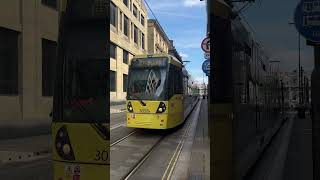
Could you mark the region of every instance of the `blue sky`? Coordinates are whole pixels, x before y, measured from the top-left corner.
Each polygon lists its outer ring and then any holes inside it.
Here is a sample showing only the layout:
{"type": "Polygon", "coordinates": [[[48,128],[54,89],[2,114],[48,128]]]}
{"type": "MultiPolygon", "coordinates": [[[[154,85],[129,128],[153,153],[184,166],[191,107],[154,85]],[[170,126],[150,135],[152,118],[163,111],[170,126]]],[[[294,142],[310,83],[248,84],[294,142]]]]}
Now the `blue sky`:
{"type": "MultiPolygon", "coordinates": [[[[184,60],[192,61],[186,65],[188,70],[194,79],[202,83],[203,79],[203,73],[201,67],[202,63],[204,60],[204,54],[200,46],[202,40],[206,34],[206,25],[207,23],[205,2],[198,0],[146,0],[152,10],[169,38],[173,40],[176,48],[184,60]]],[[[154,18],[151,12],[148,9],[148,14],[149,18],[154,18]]],[[[205,78],[205,82],[207,82],[207,78],[205,78]]]]}
{"type": "MultiPolygon", "coordinates": [[[[256,0],[251,7],[242,13],[242,15],[250,25],[249,31],[252,31],[255,38],[260,41],[272,60],[281,60],[280,66],[283,71],[291,71],[297,68],[298,60],[298,33],[294,26],[287,23],[292,22],[295,8],[300,0],[256,0]]],[[[155,14],[169,38],[173,40],[176,47],[185,60],[192,61],[187,64],[187,68],[196,80],[202,83],[203,74],[201,67],[203,60],[203,52],[199,46],[206,33],[206,9],[204,1],[196,0],[146,0],[155,14]]],[[[313,50],[311,46],[306,46],[305,39],[301,36],[301,64],[309,73],[313,68],[313,50]]],[[[149,18],[154,18],[151,12],[148,13],[149,18]]],[[[238,4],[239,7],[244,4],[238,4]]]]}
{"type": "MultiPolygon", "coordinates": [[[[280,67],[285,71],[291,71],[298,68],[298,33],[294,25],[289,25],[288,22],[293,22],[294,16],[294,11],[297,5],[300,0],[256,0],[256,2],[248,9],[243,13],[244,17],[248,21],[254,32],[255,37],[262,42],[270,57],[276,60],[280,60],[281,62],[280,67]]],[[[301,36],[301,64],[305,70],[310,71],[313,69],[313,48],[309,46],[306,46],[306,40],[301,36]]]]}

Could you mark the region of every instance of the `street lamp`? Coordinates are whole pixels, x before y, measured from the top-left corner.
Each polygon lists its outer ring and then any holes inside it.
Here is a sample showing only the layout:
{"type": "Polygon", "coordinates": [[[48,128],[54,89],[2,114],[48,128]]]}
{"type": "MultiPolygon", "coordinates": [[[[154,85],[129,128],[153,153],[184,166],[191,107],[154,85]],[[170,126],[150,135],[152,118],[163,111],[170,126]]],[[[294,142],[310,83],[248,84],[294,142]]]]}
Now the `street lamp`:
{"type": "MultiPolygon", "coordinates": [[[[298,31],[298,90],[299,104],[301,104],[301,82],[300,75],[301,77],[300,60],[301,55],[300,52],[301,49],[300,44],[300,34],[298,31]]],[[[292,23],[287,23],[290,25],[295,25],[295,23],[291,22],[292,23]]]]}

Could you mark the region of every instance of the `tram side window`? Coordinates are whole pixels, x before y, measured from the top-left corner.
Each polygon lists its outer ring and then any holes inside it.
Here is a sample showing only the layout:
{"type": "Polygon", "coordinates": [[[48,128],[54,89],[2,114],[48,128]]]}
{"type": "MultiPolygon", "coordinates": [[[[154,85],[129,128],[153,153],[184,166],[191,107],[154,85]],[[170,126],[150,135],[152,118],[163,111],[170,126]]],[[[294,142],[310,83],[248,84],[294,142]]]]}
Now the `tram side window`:
{"type": "Polygon", "coordinates": [[[174,72],[174,68],[171,64],[169,67],[169,71],[168,86],[168,98],[170,99],[174,94],[174,81],[175,77],[174,79],[175,74],[174,72]]]}
{"type": "Polygon", "coordinates": [[[176,67],[175,68],[175,77],[174,75],[175,81],[174,79],[175,87],[174,85],[175,89],[175,94],[183,94],[183,89],[182,82],[183,84],[182,77],[182,73],[181,69],[180,69],[176,67]]]}
{"type": "Polygon", "coordinates": [[[182,71],[178,67],[171,65],[170,64],[169,73],[169,88],[168,94],[169,92],[169,98],[176,94],[183,94],[183,90],[182,71]]]}

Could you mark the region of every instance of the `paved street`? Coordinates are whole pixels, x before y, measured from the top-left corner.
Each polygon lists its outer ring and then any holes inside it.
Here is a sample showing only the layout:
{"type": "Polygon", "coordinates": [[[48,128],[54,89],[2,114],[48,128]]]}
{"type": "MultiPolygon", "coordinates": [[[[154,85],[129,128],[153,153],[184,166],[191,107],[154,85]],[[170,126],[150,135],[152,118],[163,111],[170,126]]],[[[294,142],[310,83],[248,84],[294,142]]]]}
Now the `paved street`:
{"type": "Polygon", "coordinates": [[[0,174],[1,180],[51,180],[53,176],[52,174],[52,170],[50,156],[48,156],[36,160],[34,161],[26,162],[22,163],[12,164],[0,167],[0,174]]]}
{"type": "Polygon", "coordinates": [[[209,147],[207,113],[207,100],[201,100],[191,113],[187,121],[182,126],[166,131],[144,130],[139,129],[127,128],[123,125],[118,125],[125,122],[125,118],[119,114],[115,115],[116,119],[111,119],[111,179],[115,180],[127,177],[130,179],[157,179],[161,178],[182,179],[195,179],[193,178],[209,179],[209,162],[210,158],[209,151],[209,147]]]}
{"type": "MultiPolygon", "coordinates": [[[[173,131],[164,133],[157,131],[139,130],[125,127],[125,112],[116,112],[111,114],[111,176],[114,180],[123,178],[128,175],[139,162],[143,161],[129,178],[132,179],[157,179],[164,176],[169,176],[173,179],[192,179],[196,178],[205,179],[209,179],[209,144],[206,112],[207,114],[207,101],[203,99],[201,105],[193,111],[187,122],[181,127],[177,128],[173,131]],[[174,165],[170,162],[174,160],[174,165]]],[[[312,180],[312,162],[311,139],[311,120],[309,116],[305,119],[298,119],[294,112],[288,114],[289,118],[283,125],[263,155],[254,172],[250,178],[255,179],[262,176],[266,179],[301,180],[312,180]]],[[[51,148],[50,135],[43,135],[14,139],[4,140],[0,141],[0,174],[1,180],[49,180],[52,178],[51,155],[51,148]]],[[[123,107],[118,106],[118,109],[123,109],[123,107]]]]}
{"type": "MultiPolygon", "coordinates": [[[[0,141],[0,179],[3,180],[52,180],[51,153],[51,134],[46,134],[42,135],[21,138],[11,139],[5,139],[0,141]]],[[[110,110],[114,113],[111,113],[111,126],[116,123],[125,121],[125,114],[123,111],[125,105],[117,105],[113,106],[112,105],[110,110]]]]}
{"type": "Polygon", "coordinates": [[[52,177],[51,158],[51,140],[51,135],[41,135],[35,136],[13,139],[5,140],[0,140],[0,174],[1,180],[48,180],[52,177]]]}
{"type": "Polygon", "coordinates": [[[293,128],[288,149],[287,159],[286,160],[284,173],[283,180],[313,180],[312,161],[312,124],[310,116],[306,116],[306,119],[299,119],[295,116],[294,121],[293,128]]]}

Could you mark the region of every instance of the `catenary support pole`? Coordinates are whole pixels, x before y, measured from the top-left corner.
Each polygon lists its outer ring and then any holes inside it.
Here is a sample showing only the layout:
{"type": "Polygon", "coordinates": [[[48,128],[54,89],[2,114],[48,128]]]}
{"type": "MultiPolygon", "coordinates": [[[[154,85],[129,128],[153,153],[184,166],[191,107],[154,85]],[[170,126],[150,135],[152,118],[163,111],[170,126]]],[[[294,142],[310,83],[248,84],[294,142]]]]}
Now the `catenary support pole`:
{"type": "Polygon", "coordinates": [[[312,73],[311,80],[311,86],[312,110],[312,142],[313,162],[313,179],[315,180],[319,180],[320,178],[320,92],[320,45],[316,45],[314,48],[314,69],[312,73]]]}

